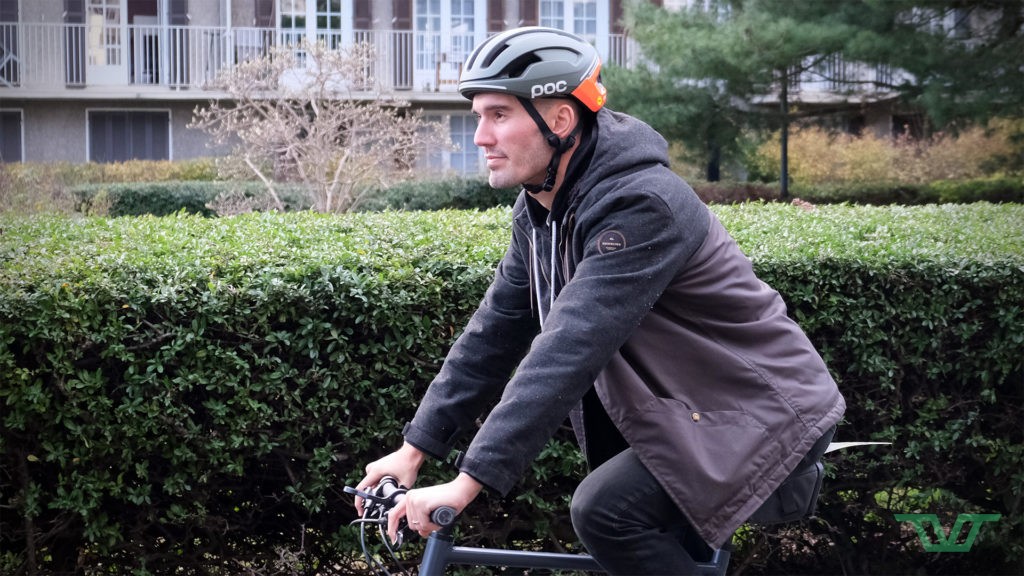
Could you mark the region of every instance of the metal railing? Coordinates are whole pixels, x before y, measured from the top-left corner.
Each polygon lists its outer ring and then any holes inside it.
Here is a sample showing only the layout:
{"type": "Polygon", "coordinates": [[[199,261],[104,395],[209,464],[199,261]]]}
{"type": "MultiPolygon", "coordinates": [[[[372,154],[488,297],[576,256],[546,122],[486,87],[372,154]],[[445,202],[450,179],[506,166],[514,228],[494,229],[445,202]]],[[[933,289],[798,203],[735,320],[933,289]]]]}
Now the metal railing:
{"type": "MultiPolygon", "coordinates": [[[[100,87],[134,89],[149,87],[207,89],[221,71],[245,60],[263,55],[276,45],[294,43],[294,33],[276,29],[187,26],[123,25],[105,29],[80,24],[0,23],[0,89],[7,88],[48,91],[100,87]]],[[[430,92],[453,92],[463,60],[472,48],[472,37],[440,38],[437,34],[402,31],[357,30],[344,33],[319,33],[318,38],[333,47],[365,42],[374,47],[375,58],[369,74],[376,89],[430,92]]],[[[629,66],[636,62],[638,52],[634,42],[624,36],[611,36],[607,61],[629,66]]]]}
{"type": "MultiPolygon", "coordinates": [[[[294,44],[298,37],[291,31],[271,29],[185,26],[123,25],[107,31],[80,24],[0,23],[0,90],[13,89],[38,90],[48,95],[61,90],[77,90],[102,87],[114,90],[142,90],[209,89],[218,74],[242,61],[267,54],[275,45],[294,44]]],[[[408,31],[360,30],[344,32],[319,32],[316,38],[335,48],[362,42],[373,46],[375,57],[367,73],[366,90],[407,91],[414,99],[418,93],[454,93],[463,61],[472,48],[473,36],[443,37],[439,34],[408,31]]],[[[871,92],[891,83],[898,74],[892,68],[847,62],[840,55],[832,55],[800,74],[789,74],[789,92],[798,98],[802,91],[841,92],[871,92]]],[[[631,68],[644,60],[635,41],[621,34],[608,37],[606,61],[631,68]]]]}

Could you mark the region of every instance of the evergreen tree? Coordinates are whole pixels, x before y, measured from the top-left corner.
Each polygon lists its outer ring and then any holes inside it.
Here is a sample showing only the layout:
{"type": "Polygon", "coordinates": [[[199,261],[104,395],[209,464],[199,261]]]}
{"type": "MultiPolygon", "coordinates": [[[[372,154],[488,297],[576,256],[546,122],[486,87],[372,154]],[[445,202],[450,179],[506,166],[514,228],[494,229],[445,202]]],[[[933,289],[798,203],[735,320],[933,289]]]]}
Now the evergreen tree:
{"type": "Polygon", "coordinates": [[[842,84],[849,90],[875,89],[897,94],[904,102],[923,111],[939,127],[958,126],[999,116],[1024,117],[1024,0],[700,0],[683,10],[670,11],[639,1],[626,7],[626,26],[639,43],[648,66],[608,70],[609,83],[615,85],[617,106],[644,118],[670,138],[680,140],[692,148],[706,150],[709,180],[715,175],[718,152],[734,152],[742,127],[772,125],[782,133],[782,193],[788,193],[786,136],[794,113],[788,88],[799,77],[814,76],[842,84]],[[829,78],[825,61],[838,56],[845,61],[888,67],[896,72],[890,78],[829,78]],[[774,110],[755,105],[765,101],[779,101],[774,110]]]}

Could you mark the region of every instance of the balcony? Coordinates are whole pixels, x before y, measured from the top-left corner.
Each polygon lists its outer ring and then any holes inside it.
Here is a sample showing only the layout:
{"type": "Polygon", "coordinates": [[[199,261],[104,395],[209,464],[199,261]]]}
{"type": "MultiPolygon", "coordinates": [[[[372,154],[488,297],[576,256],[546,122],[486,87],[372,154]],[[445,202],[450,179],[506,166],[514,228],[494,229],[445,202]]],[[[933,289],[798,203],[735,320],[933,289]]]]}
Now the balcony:
{"type": "MultiPolygon", "coordinates": [[[[126,25],[102,27],[67,24],[26,23],[0,23],[0,96],[30,98],[117,98],[187,99],[219,97],[210,87],[219,73],[241,61],[265,54],[274,46],[293,44],[300,38],[289,31],[261,28],[126,25]]],[[[411,100],[458,100],[456,88],[463,61],[473,47],[473,37],[442,38],[440,34],[414,31],[359,30],[342,33],[320,33],[317,38],[335,47],[365,42],[374,46],[376,56],[371,73],[376,90],[406,92],[411,100]]],[[[607,60],[628,65],[636,60],[635,44],[623,36],[609,38],[607,60]]]]}

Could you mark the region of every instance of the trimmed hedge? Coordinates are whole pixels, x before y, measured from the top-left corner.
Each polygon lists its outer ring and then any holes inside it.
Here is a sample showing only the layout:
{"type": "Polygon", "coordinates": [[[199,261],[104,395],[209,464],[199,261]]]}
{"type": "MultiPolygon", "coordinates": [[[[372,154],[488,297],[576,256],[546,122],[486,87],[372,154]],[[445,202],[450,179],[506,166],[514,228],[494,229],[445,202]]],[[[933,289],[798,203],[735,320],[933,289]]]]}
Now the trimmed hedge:
{"type": "Polygon", "coordinates": [[[182,161],[158,161],[134,160],[118,163],[71,163],[65,162],[43,163],[0,163],[0,213],[72,212],[80,202],[68,190],[85,184],[168,181],[212,181],[217,179],[217,169],[214,158],[206,158],[182,161]]]}
{"type": "Polygon", "coordinates": [[[923,184],[874,182],[850,184],[818,184],[806,186],[793,186],[792,195],[814,203],[850,203],[880,205],[898,204],[913,205],[982,202],[1005,203],[1024,203],[1024,177],[998,177],[962,180],[939,180],[923,184]]]}
{"type": "MultiPolygon", "coordinates": [[[[211,205],[220,195],[231,192],[255,200],[257,204],[266,204],[267,192],[261,182],[185,181],[109,183],[79,185],[69,190],[75,200],[75,210],[83,214],[116,216],[134,216],[143,215],[166,216],[180,211],[207,216],[217,216],[211,205]]],[[[389,188],[368,191],[355,206],[356,211],[472,209],[480,210],[513,205],[520,189],[492,189],[485,179],[450,178],[438,181],[412,181],[395,184],[389,188]]],[[[278,184],[278,192],[287,211],[304,210],[311,208],[311,202],[301,186],[293,184],[278,184]]]]}
{"type": "MultiPolygon", "coordinates": [[[[508,209],[479,212],[320,214],[257,214],[217,220],[179,214],[166,218],[0,218],[0,506],[0,573],[74,571],[78,562],[91,572],[186,573],[288,572],[274,563],[287,555],[292,573],[360,574],[351,502],[340,487],[359,478],[364,464],[398,446],[400,431],[449,346],[482,295],[510,234],[508,209]]],[[[850,407],[838,440],[881,440],[894,446],[831,454],[820,520],[771,530],[743,530],[734,562],[748,573],[911,572],[922,566],[930,573],[1012,573],[1024,558],[1020,496],[1024,488],[1024,439],[1021,432],[1024,326],[1024,206],[983,204],[895,208],[829,206],[807,211],[785,204],[749,204],[714,208],[768,282],[779,289],[834,371],[850,407]],[[985,525],[971,554],[925,554],[912,530],[892,518],[897,512],[998,512],[1002,521],[985,525]]],[[[509,499],[486,496],[472,506],[462,526],[468,542],[570,542],[566,500],[584,471],[578,452],[564,429],[509,499]]],[[[424,481],[451,476],[447,464],[425,469],[424,481]]]]}
{"type": "Polygon", "coordinates": [[[520,187],[501,189],[493,189],[485,178],[449,178],[435,181],[412,181],[395,184],[386,189],[371,191],[360,200],[356,210],[365,211],[402,210],[441,210],[445,209],[468,210],[485,210],[496,207],[513,205],[520,191],[520,187]]]}
{"type": "MultiPolygon", "coordinates": [[[[114,217],[147,215],[164,216],[182,211],[186,213],[212,217],[217,215],[215,210],[209,206],[222,194],[233,193],[252,199],[260,199],[268,196],[263,184],[258,182],[192,181],[166,181],[161,182],[107,183],[82,185],[71,188],[69,192],[75,200],[75,210],[79,213],[114,217]]],[[[287,211],[304,210],[312,206],[308,196],[300,186],[278,184],[278,194],[287,211]]]]}
{"type": "MultiPolygon", "coordinates": [[[[222,194],[231,192],[265,205],[267,194],[260,182],[188,181],[108,183],[80,185],[70,188],[76,212],[94,215],[127,216],[149,214],[161,217],[181,211],[208,216],[217,215],[211,205],[222,194]]],[[[894,184],[878,183],[794,188],[792,196],[817,204],[855,203],[872,205],[989,202],[1005,202],[1024,203],[1024,178],[1003,177],[968,181],[939,181],[927,184],[894,184]]],[[[480,210],[513,205],[519,192],[518,188],[492,189],[483,178],[450,178],[436,181],[412,181],[366,192],[355,207],[356,211],[414,210],[480,210]]],[[[721,182],[694,182],[694,189],[704,202],[714,204],[778,200],[779,190],[776,185],[721,182]]],[[[299,185],[278,184],[278,192],[287,211],[306,210],[312,206],[308,196],[299,185]]]]}

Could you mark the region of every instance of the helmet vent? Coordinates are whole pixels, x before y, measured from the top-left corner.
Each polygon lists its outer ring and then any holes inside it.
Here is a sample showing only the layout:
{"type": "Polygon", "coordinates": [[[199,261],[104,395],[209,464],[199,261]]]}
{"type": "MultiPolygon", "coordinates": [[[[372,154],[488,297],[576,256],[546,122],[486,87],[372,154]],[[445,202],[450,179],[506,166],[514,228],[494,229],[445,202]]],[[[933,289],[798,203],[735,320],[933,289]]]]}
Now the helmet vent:
{"type": "Polygon", "coordinates": [[[542,61],[533,51],[522,55],[510,63],[505,69],[508,78],[517,78],[522,76],[525,71],[529,66],[542,61]]]}

